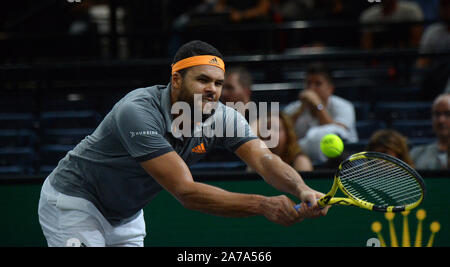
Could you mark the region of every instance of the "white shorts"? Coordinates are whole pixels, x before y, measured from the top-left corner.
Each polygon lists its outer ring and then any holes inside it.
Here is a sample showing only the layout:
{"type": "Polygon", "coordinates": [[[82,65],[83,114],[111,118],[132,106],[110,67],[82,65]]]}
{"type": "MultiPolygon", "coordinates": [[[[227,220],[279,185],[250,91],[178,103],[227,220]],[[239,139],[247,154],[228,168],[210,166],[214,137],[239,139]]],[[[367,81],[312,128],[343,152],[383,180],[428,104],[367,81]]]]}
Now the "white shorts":
{"type": "Polygon", "coordinates": [[[122,225],[114,227],[109,223],[92,203],[82,198],[74,197],[63,194],[55,190],[55,189],[46,178],[41,191],[38,211],[39,219],[44,235],[49,247],[78,246],[98,247],[113,246],[130,246],[143,247],[143,243],[146,232],[143,211],[134,219],[122,225]]]}

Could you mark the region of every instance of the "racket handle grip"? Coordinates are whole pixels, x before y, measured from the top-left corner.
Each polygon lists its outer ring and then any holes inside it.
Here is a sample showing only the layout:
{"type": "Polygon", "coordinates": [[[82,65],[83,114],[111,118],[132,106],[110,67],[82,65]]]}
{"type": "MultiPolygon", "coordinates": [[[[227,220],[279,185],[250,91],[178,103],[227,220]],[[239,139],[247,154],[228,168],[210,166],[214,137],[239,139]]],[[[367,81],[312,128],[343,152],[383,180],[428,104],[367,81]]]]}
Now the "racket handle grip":
{"type": "MultiPolygon", "coordinates": [[[[300,210],[300,204],[297,204],[293,207],[298,211],[300,210]]],[[[312,205],[309,203],[306,204],[310,207],[312,205]]]]}

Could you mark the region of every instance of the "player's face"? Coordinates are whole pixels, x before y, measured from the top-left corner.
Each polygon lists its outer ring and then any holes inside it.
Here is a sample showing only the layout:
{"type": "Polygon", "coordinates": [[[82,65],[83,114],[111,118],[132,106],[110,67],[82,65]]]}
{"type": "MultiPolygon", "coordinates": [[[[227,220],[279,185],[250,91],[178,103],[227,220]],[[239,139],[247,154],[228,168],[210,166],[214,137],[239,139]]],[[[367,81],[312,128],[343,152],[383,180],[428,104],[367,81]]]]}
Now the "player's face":
{"type": "Polygon", "coordinates": [[[239,81],[239,74],[237,73],[232,73],[228,75],[227,75],[225,80],[224,82],[222,94],[220,99],[224,104],[227,102],[232,102],[234,103],[239,102],[243,102],[245,105],[249,100],[249,95],[247,90],[243,87],[239,81]]]}
{"type": "Polygon", "coordinates": [[[444,97],[434,103],[432,110],[432,116],[433,128],[438,138],[450,138],[450,97],[444,97]]]}
{"type": "Polygon", "coordinates": [[[180,100],[185,101],[192,105],[201,105],[202,111],[208,112],[214,107],[220,97],[224,80],[224,72],[219,68],[207,65],[202,65],[198,66],[192,67],[186,72],[182,82],[182,87],[180,95],[180,100]],[[199,102],[195,104],[194,96],[195,94],[200,95],[199,102]]]}
{"type": "Polygon", "coordinates": [[[308,90],[312,90],[317,93],[321,99],[325,104],[328,100],[329,96],[333,93],[334,89],[333,85],[328,81],[324,75],[320,74],[310,74],[306,76],[305,84],[305,88],[308,90]]]}

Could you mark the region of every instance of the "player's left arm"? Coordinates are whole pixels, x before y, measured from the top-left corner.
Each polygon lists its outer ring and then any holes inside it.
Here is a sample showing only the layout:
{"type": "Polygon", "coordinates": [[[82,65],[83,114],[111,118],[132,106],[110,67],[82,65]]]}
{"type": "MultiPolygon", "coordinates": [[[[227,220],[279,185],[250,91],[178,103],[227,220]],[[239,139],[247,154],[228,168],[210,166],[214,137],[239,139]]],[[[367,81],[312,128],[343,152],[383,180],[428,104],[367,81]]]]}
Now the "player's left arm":
{"type": "MultiPolygon", "coordinates": [[[[303,202],[310,203],[312,208],[317,207],[316,200],[324,195],[306,185],[299,173],[286,163],[278,156],[270,151],[262,140],[258,139],[254,139],[241,145],[235,152],[239,157],[243,160],[254,170],[265,179],[264,180],[278,190],[291,194],[299,198],[303,202]]],[[[319,215],[325,215],[328,209],[323,209],[319,215]]]]}

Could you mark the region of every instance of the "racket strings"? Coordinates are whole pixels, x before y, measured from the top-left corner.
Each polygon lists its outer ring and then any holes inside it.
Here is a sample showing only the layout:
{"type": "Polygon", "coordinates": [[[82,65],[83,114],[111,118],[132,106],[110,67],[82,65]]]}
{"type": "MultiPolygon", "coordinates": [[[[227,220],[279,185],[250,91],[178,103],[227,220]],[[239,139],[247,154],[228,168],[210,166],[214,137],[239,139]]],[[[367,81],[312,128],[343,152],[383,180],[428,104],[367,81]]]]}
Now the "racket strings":
{"type": "Polygon", "coordinates": [[[379,159],[364,158],[347,162],[342,168],[340,172],[340,179],[346,191],[356,198],[382,206],[390,206],[405,205],[417,202],[422,197],[422,191],[421,187],[413,176],[407,171],[401,167],[387,161],[379,159]]]}
{"type": "MultiPolygon", "coordinates": [[[[416,196],[420,197],[421,191],[418,195],[414,190],[417,186],[415,184],[411,184],[409,179],[404,179],[408,177],[406,176],[402,177],[401,171],[387,172],[383,169],[379,169],[373,172],[372,176],[378,178],[369,180],[365,179],[364,184],[361,184],[361,181],[357,181],[356,182],[354,178],[351,183],[353,183],[353,187],[359,187],[360,192],[364,192],[357,195],[361,198],[364,194],[368,194],[372,197],[379,203],[382,205],[385,204],[389,204],[397,201],[398,203],[405,204],[407,201],[416,196]]],[[[351,191],[355,194],[359,193],[354,190],[351,191]]]]}
{"type": "MultiPolygon", "coordinates": [[[[361,183],[362,180],[356,181],[356,177],[350,177],[347,184],[352,183],[354,188],[358,188],[360,191],[351,190],[353,194],[357,194],[360,198],[367,194],[374,198],[380,205],[392,203],[396,201],[403,204],[417,196],[420,198],[421,192],[415,193],[416,185],[410,183],[410,179],[404,179],[410,176],[408,175],[402,175],[401,167],[394,171],[391,170],[387,172],[384,168],[379,168],[385,163],[381,163],[379,167],[372,173],[372,177],[377,177],[377,179],[364,179],[364,183],[361,183]]],[[[372,168],[375,170],[374,165],[369,163],[369,165],[364,172],[356,173],[359,177],[368,178],[364,175],[368,175],[368,170],[372,168]]]]}
{"type": "MultiPolygon", "coordinates": [[[[395,183],[395,188],[390,192],[394,193],[395,191],[399,191],[404,192],[405,189],[408,189],[408,185],[410,187],[415,187],[415,184],[411,184],[409,180],[410,179],[405,179],[403,178],[407,178],[405,174],[405,177],[401,177],[402,173],[400,170],[390,173],[390,177],[394,177],[393,178],[386,182],[387,181],[383,181],[380,179],[373,179],[370,181],[366,182],[365,186],[379,187],[382,182],[386,186],[390,186],[395,183]],[[406,187],[401,187],[404,186],[406,187]]],[[[376,177],[377,175],[381,175],[383,174],[379,171],[374,171],[373,176],[376,177]]],[[[367,171],[366,173],[361,173],[358,175],[367,175],[367,171]]],[[[385,177],[381,177],[379,178],[383,178],[385,177]]]]}

